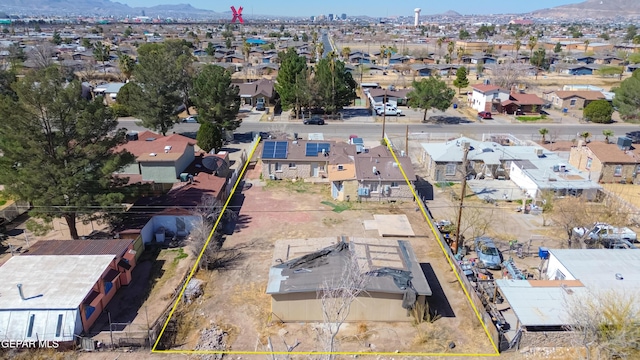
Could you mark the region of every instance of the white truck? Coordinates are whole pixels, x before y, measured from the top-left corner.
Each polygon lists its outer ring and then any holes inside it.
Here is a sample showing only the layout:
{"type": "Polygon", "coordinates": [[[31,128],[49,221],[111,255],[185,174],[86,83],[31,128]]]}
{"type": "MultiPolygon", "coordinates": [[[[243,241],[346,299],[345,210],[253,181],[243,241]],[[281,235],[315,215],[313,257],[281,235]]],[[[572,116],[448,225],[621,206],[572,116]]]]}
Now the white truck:
{"type": "Polygon", "coordinates": [[[619,248],[621,244],[628,245],[637,241],[637,234],[632,230],[626,227],[619,228],[605,223],[595,223],[591,228],[581,227],[577,227],[573,229],[574,237],[592,243],[599,242],[606,248],[619,248]]]}

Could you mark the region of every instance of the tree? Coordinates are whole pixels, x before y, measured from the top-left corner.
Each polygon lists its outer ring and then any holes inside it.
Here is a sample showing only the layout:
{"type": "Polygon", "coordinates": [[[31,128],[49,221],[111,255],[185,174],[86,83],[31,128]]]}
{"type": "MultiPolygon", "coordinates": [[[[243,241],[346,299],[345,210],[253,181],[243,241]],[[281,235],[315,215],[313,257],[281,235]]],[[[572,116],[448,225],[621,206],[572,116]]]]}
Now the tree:
{"type": "Polygon", "coordinates": [[[246,39],[243,42],[243,54],[245,58],[245,63],[248,63],[249,61],[249,57],[251,50],[251,46],[246,39]]]}
{"type": "Polygon", "coordinates": [[[380,55],[379,53],[380,61],[380,65],[382,65],[384,64],[383,61],[385,59],[385,55],[387,50],[387,47],[385,45],[381,45],[380,48],[380,55]]]}
{"type": "Polygon", "coordinates": [[[54,47],[50,44],[46,43],[42,43],[34,46],[28,54],[28,58],[33,61],[36,69],[41,69],[46,68],[54,64],[53,57],[54,51],[54,47]]]}
{"type": "Polygon", "coordinates": [[[93,46],[90,40],[86,38],[83,38],[82,41],[82,45],[86,50],[93,48],[93,46]]]}
{"type": "Polygon", "coordinates": [[[0,98],[7,97],[17,101],[17,94],[13,89],[13,85],[17,80],[15,71],[11,70],[4,70],[0,69],[0,98]]]}
{"type": "Polygon", "coordinates": [[[465,51],[463,47],[459,47],[456,52],[457,57],[458,61],[458,64],[461,64],[462,58],[464,55],[465,51]]]}
{"type": "Polygon", "coordinates": [[[614,136],[614,131],[609,129],[604,129],[602,132],[605,137],[605,143],[609,144],[610,142],[610,138],[614,136]]]}
{"type": "Polygon", "coordinates": [[[464,40],[469,39],[471,35],[470,34],[466,29],[461,29],[459,32],[459,38],[460,40],[464,40]]]}
{"type": "Polygon", "coordinates": [[[442,55],[442,47],[446,39],[443,37],[439,37],[436,42],[438,49],[438,53],[441,57],[442,55]]]}
{"type": "Polygon", "coordinates": [[[62,39],[58,31],[56,30],[54,30],[51,42],[56,45],[60,45],[62,43],[62,39]]]}
{"type": "Polygon", "coordinates": [[[137,84],[133,82],[129,82],[122,86],[119,91],[116,99],[116,103],[120,105],[124,108],[124,112],[129,114],[133,114],[131,109],[133,108],[132,102],[135,101],[136,96],[131,94],[135,92],[140,92],[141,90],[137,84]]]}
{"type": "Polygon", "coordinates": [[[128,81],[131,77],[135,68],[135,60],[128,55],[127,54],[119,53],[118,56],[118,65],[121,73],[125,79],[125,81],[128,81]]]}
{"type": "Polygon", "coordinates": [[[279,95],[282,107],[285,110],[294,108],[297,117],[300,115],[300,106],[297,102],[296,89],[297,79],[298,75],[304,72],[307,68],[306,59],[302,56],[298,55],[294,48],[290,48],[285,52],[281,52],[277,55],[280,60],[280,68],[276,80],[275,89],[279,95]]]}
{"type": "Polygon", "coordinates": [[[583,117],[587,118],[591,121],[595,123],[611,123],[611,116],[613,112],[613,108],[610,103],[606,100],[597,100],[591,102],[584,108],[583,113],[583,117]]]}
{"type": "Polygon", "coordinates": [[[356,97],[356,92],[357,84],[353,79],[351,73],[346,70],[344,62],[337,60],[335,54],[331,53],[329,57],[321,60],[316,66],[314,80],[317,84],[319,95],[320,104],[327,113],[335,114],[345,106],[349,106],[356,97]]]}
{"type": "Polygon", "coordinates": [[[53,66],[29,73],[14,86],[19,100],[14,100],[5,96],[0,101],[0,117],[6,120],[0,123],[0,151],[4,154],[0,159],[0,182],[5,184],[5,191],[15,197],[29,202],[34,206],[31,215],[50,220],[58,215],[66,220],[72,238],[79,239],[76,224],[76,218],[86,219],[101,211],[121,211],[120,206],[124,197],[117,186],[122,183],[111,175],[133,161],[133,156],[125,151],[115,153],[114,149],[125,141],[125,129],[116,130],[118,123],[110,108],[105,106],[101,97],[88,101],[82,98],[82,88],[78,79],[68,83],[58,67],[53,66]]]}
{"type": "Polygon", "coordinates": [[[627,27],[627,31],[625,36],[624,39],[626,41],[631,41],[636,37],[637,33],[637,26],[632,24],[627,27]]]}
{"type": "Polygon", "coordinates": [[[590,42],[591,41],[587,39],[585,40],[584,41],[584,46],[585,44],[584,50],[585,54],[587,52],[590,42]]]}
{"type": "Polygon", "coordinates": [[[102,62],[103,64],[103,69],[106,75],[106,68],[104,65],[105,61],[109,61],[110,53],[110,46],[106,44],[104,44],[100,41],[99,41],[95,43],[93,51],[93,55],[96,60],[102,62]]]}
{"type": "Polygon", "coordinates": [[[548,70],[549,66],[549,64],[548,60],[546,56],[546,51],[544,48],[540,48],[534,52],[532,57],[530,59],[531,64],[535,66],[535,70],[536,78],[537,80],[539,69],[548,70]]]}
{"type": "Polygon", "coordinates": [[[493,84],[502,88],[509,89],[521,83],[523,74],[526,72],[527,66],[524,64],[518,63],[507,62],[500,64],[490,64],[486,66],[491,72],[492,76],[491,76],[493,84]]]}
{"type": "Polygon", "coordinates": [[[34,26],[34,30],[36,33],[40,33],[41,32],[41,28],[39,24],[37,22],[34,26]]]}
{"type": "Polygon", "coordinates": [[[341,51],[341,55],[342,55],[344,61],[347,62],[351,53],[351,51],[350,47],[343,47],[341,51]]]}
{"type": "Polygon", "coordinates": [[[584,131],[579,134],[580,137],[583,138],[585,143],[588,142],[588,138],[591,137],[591,133],[587,131],[584,131]]]}
{"type": "Polygon", "coordinates": [[[484,63],[480,61],[478,63],[477,61],[476,68],[477,78],[483,75],[484,67],[484,63]]]}
{"type": "MultiPolygon", "coordinates": [[[[447,46],[447,52],[449,60],[449,63],[451,63],[452,55],[455,50],[455,43],[452,41],[450,41],[447,46]]],[[[450,71],[448,74],[449,77],[450,73],[450,71]]]]}
{"type": "Polygon", "coordinates": [[[640,310],[635,302],[636,294],[611,290],[597,293],[589,292],[568,296],[565,301],[566,319],[570,330],[580,335],[578,338],[581,345],[585,347],[587,360],[594,354],[596,358],[609,359],[631,359],[640,357],[640,327],[638,323],[640,316],[640,310]]]}
{"type": "Polygon", "coordinates": [[[143,126],[158,131],[165,135],[177,120],[176,109],[183,104],[183,88],[186,81],[191,82],[191,78],[186,78],[181,66],[186,61],[185,57],[190,57],[190,54],[184,54],[179,47],[172,47],[172,40],[164,43],[150,43],[141,45],[138,50],[138,63],[134,70],[134,80],[138,87],[139,91],[132,91],[132,108],[133,114],[141,119],[143,126]]]}
{"type": "MultiPolygon", "coordinates": [[[[317,296],[320,300],[323,318],[323,326],[316,328],[320,342],[322,343],[323,350],[328,353],[335,353],[337,350],[337,336],[342,326],[349,316],[351,305],[366,288],[370,275],[362,268],[354,251],[347,243],[342,242],[334,246],[336,251],[345,251],[349,254],[341,258],[343,263],[341,276],[334,277],[330,280],[326,280],[317,292],[317,296]]],[[[328,354],[326,359],[332,360],[336,358],[336,354],[328,354]]]]}
{"type": "Polygon", "coordinates": [[[8,47],[8,56],[9,62],[11,69],[17,71],[21,67],[23,62],[27,60],[27,55],[24,51],[18,44],[14,43],[8,47]]]}
{"type": "Polygon", "coordinates": [[[496,26],[492,25],[489,26],[484,24],[480,26],[480,28],[476,31],[476,35],[480,38],[486,39],[491,36],[495,35],[495,27],[496,26]]]}
{"type": "Polygon", "coordinates": [[[520,40],[516,40],[515,45],[514,43],[515,52],[516,50],[516,54],[515,57],[516,55],[516,59],[519,54],[519,51],[522,45],[522,44],[520,40]]]}
{"type": "Polygon", "coordinates": [[[542,128],[538,130],[540,131],[539,132],[542,137],[542,143],[545,144],[546,142],[546,136],[549,132],[550,131],[546,128],[542,128]]]}
{"type": "Polygon", "coordinates": [[[554,47],[553,52],[557,54],[561,52],[562,52],[562,46],[560,42],[557,42],[554,47]]]}
{"type": "Polygon", "coordinates": [[[622,119],[627,120],[635,120],[640,119],[640,71],[638,69],[632,73],[632,76],[624,80],[618,88],[614,89],[615,96],[613,100],[613,104],[617,109],[622,119]]]}
{"type": "Polygon", "coordinates": [[[203,122],[200,126],[196,138],[198,145],[201,149],[207,153],[215,149],[221,149],[224,143],[223,138],[224,135],[220,127],[219,127],[210,122],[203,122]]]}
{"type": "Polygon", "coordinates": [[[223,141],[223,130],[233,131],[240,126],[241,120],[237,118],[240,105],[239,92],[239,87],[231,85],[231,73],[222,67],[215,65],[206,65],[194,79],[193,88],[193,101],[198,111],[198,121],[202,124],[209,123],[213,125],[213,130],[207,126],[201,127],[197,137],[204,140],[205,137],[212,136],[206,143],[206,147],[211,147],[215,149],[221,149],[223,141]]]}
{"type": "Polygon", "coordinates": [[[305,43],[309,41],[309,37],[306,32],[303,32],[301,38],[304,43],[305,41],[305,43]]]}
{"type": "Polygon", "coordinates": [[[604,77],[613,77],[611,76],[621,77],[624,72],[624,67],[622,66],[604,66],[595,71],[601,76],[604,77]]]}
{"type": "Polygon", "coordinates": [[[533,52],[535,48],[537,45],[538,40],[537,37],[533,36],[530,36],[527,45],[527,47],[530,51],[530,58],[533,56],[533,52]]]}
{"type": "Polygon", "coordinates": [[[227,49],[231,49],[232,47],[232,39],[229,37],[228,36],[225,40],[225,46],[227,49]]]}
{"type": "Polygon", "coordinates": [[[463,67],[458,68],[456,72],[456,79],[454,79],[453,84],[453,85],[459,89],[459,95],[461,89],[466,87],[469,85],[469,81],[467,77],[467,72],[466,67],[462,66],[463,67]]]}
{"type": "Polygon", "coordinates": [[[427,110],[434,108],[443,111],[444,111],[451,106],[452,101],[455,96],[455,91],[449,88],[448,87],[445,82],[440,80],[439,77],[431,77],[418,81],[413,81],[412,85],[413,89],[407,96],[409,99],[409,105],[412,107],[424,109],[423,122],[426,121],[427,110]]]}

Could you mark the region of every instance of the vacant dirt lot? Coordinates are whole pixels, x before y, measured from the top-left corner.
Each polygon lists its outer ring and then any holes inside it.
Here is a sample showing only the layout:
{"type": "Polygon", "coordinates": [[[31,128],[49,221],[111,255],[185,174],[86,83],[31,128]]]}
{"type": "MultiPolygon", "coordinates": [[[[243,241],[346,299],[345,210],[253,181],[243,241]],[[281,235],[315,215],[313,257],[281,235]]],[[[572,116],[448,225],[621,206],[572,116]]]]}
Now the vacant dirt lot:
{"type": "Polygon", "coordinates": [[[215,271],[198,273],[197,277],[206,281],[205,295],[182,312],[179,349],[189,350],[196,347],[200,330],[215,324],[228,331],[228,349],[238,351],[268,351],[267,342],[271,338],[274,351],[286,351],[285,343],[290,346],[299,342],[296,351],[322,351],[317,342],[313,324],[301,323],[283,324],[271,317],[269,296],[265,293],[274,242],[280,239],[344,236],[376,237],[378,232],[365,231],[361,221],[373,218],[373,214],[406,214],[417,236],[409,239],[420,261],[431,265],[435,278],[430,280],[430,284],[441,300],[432,305],[432,310],[443,316],[433,322],[414,326],[409,323],[382,323],[364,322],[345,325],[339,335],[339,351],[385,352],[406,351],[420,352],[489,353],[493,350],[480,325],[467,302],[452,272],[413,202],[392,204],[375,202],[363,203],[351,202],[345,211],[335,212],[321,201],[330,201],[328,185],[284,182],[286,181],[262,183],[258,179],[259,167],[248,173],[248,181],[255,184],[234,201],[242,204],[234,233],[226,238],[222,247],[223,266],[215,271]],[[455,342],[455,348],[449,349],[450,342],[455,342]]]}

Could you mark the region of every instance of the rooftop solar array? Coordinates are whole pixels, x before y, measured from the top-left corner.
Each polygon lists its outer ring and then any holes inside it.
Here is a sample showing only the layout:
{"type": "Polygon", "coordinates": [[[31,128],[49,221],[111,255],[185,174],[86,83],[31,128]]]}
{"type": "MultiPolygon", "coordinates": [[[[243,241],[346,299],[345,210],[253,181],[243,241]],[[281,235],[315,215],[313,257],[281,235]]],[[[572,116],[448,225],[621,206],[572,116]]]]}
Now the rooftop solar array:
{"type": "Polygon", "coordinates": [[[327,154],[329,153],[330,145],[329,143],[307,143],[306,146],[306,151],[305,156],[318,156],[318,153],[322,153],[323,151],[327,154]]]}
{"type": "Polygon", "coordinates": [[[286,159],[288,150],[288,142],[284,141],[265,141],[264,144],[262,159],[286,159]]]}

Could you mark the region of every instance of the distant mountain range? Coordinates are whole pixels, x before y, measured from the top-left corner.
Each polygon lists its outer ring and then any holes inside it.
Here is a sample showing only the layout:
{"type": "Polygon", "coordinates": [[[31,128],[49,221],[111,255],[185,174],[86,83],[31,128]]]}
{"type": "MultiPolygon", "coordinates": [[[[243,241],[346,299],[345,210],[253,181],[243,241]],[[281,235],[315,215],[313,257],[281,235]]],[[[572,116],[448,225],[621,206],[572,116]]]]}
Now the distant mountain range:
{"type": "Polygon", "coordinates": [[[11,14],[74,16],[78,15],[85,16],[129,16],[133,17],[137,16],[185,18],[209,18],[216,19],[226,17],[228,12],[219,13],[214,11],[195,8],[188,4],[164,5],[160,5],[149,7],[131,7],[125,4],[108,0],[2,0],[0,3],[0,12],[11,14]]]}
{"type": "Polygon", "coordinates": [[[596,19],[600,18],[633,17],[640,16],[640,0],[588,0],[578,3],[565,5],[552,8],[535,11],[531,13],[532,16],[539,17],[574,19],[579,18],[583,19],[588,18],[596,19]]]}
{"type": "MultiPolygon", "coordinates": [[[[107,0],[1,0],[0,5],[0,11],[9,14],[75,16],[139,16],[202,19],[220,19],[229,17],[230,11],[220,12],[195,8],[188,4],[162,5],[150,7],[132,7],[118,2],[107,0]]],[[[534,11],[528,14],[535,17],[541,17],[575,19],[596,18],[610,18],[636,16],[640,16],[640,0],[587,0],[583,2],[534,11]]],[[[461,16],[457,12],[450,10],[440,15],[452,17],[461,16]]]]}

